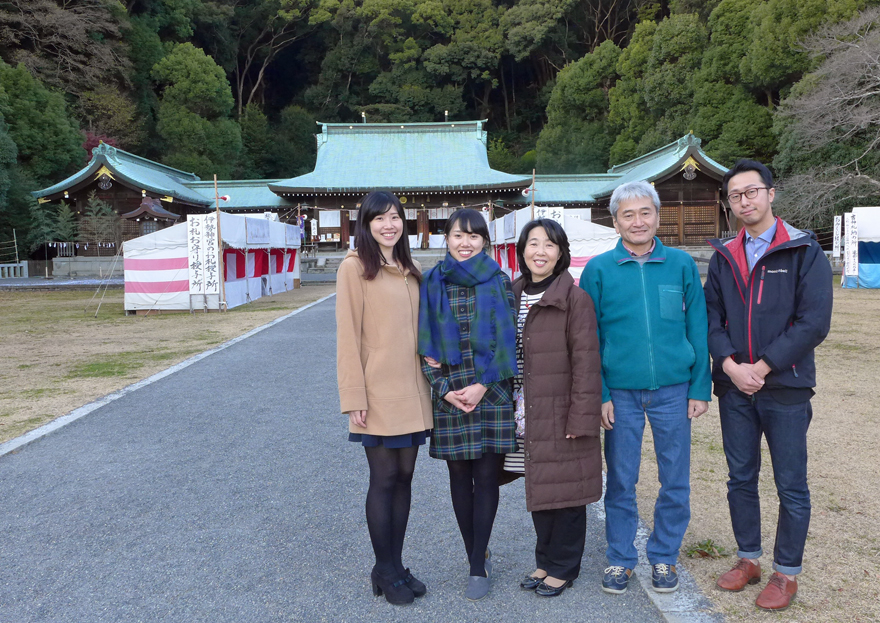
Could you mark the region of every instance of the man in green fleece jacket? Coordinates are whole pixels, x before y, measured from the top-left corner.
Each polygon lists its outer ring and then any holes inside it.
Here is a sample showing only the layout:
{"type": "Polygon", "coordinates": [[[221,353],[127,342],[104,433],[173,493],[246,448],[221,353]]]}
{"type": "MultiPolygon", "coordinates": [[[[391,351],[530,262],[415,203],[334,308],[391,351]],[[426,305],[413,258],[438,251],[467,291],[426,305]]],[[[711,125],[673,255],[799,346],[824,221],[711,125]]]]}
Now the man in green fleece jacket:
{"type": "Polygon", "coordinates": [[[603,383],[602,427],[606,430],[604,447],[607,469],[605,501],[608,566],[601,587],[608,593],[624,593],[639,557],[634,544],[638,523],[635,486],[638,480],[642,442],[646,415],[651,425],[661,486],[655,505],[653,530],[645,549],[652,568],[652,586],[656,592],[672,592],[678,588],[677,557],[690,517],[689,488],[691,420],[707,412],[711,391],[706,304],[697,266],[687,252],[665,247],[655,235],[659,225],[660,200],[652,184],[642,181],[621,184],[612,195],[609,208],[621,239],[615,248],[588,261],[579,284],[593,299],[598,323],[603,383]]]}

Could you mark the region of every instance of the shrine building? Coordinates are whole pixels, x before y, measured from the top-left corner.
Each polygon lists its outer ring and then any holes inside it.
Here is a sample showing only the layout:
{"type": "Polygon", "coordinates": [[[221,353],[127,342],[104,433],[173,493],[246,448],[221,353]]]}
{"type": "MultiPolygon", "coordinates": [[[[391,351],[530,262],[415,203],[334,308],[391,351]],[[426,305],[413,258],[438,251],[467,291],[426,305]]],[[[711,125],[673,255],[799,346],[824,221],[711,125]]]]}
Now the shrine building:
{"type": "MultiPolygon", "coordinates": [[[[429,123],[403,123],[320,124],[316,166],[313,172],[286,180],[223,180],[218,183],[219,208],[229,213],[274,213],[283,222],[304,221],[308,248],[334,250],[350,247],[360,199],[372,189],[385,189],[399,196],[406,211],[408,233],[413,248],[441,248],[444,222],[456,208],[466,206],[486,211],[487,219],[529,205],[588,210],[592,221],[611,226],[608,202],[613,189],[625,182],[644,179],[655,184],[662,203],[659,235],[665,244],[704,246],[705,240],[736,229],[732,215],[721,202],[720,188],[726,168],[709,158],[700,148],[701,140],[690,134],[666,146],[600,174],[562,175],[537,175],[532,187],[532,175],[513,175],[492,169],[488,162],[485,120],[429,123]]],[[[215,209],[215,183],[102,143],[82,170],[55,185],[34,193],[40,202],[67,203],[81,219],[91,193],[110,204],[119,217],[120,227],[112,244],[120,248],[123,241],[169,226],[191,214],[200,214],[215,209]]],[[[89,255],[86,249],[79,248],[76,255],[89,255]]]]}

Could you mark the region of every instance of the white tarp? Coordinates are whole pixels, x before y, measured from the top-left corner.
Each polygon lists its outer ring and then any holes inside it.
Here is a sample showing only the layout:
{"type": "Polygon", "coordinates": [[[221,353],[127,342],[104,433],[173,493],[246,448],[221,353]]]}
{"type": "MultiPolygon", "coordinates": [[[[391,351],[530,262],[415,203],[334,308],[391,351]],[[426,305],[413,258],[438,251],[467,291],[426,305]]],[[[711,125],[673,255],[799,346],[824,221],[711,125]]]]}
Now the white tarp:
{"type": "MultiPolygon", "coordinates": [[[[569,270],[577,282],[588,261],[593,257],[614,248],[620,237],[614,229],[581,219],[582,212],[568,214],[568,210],[563,210],[563,227],[569,240],[572,260],[569,270]]],[[[496,221],[496,234],[493,255],[505,271],[513,278],[519,275],[519,271],[514,272],[510,263],[511,247],[515,245],[519,234],[532,216],[531,206],[511,213],[496,221]]]]}
{"type": "MultiPolygon", "coordinates": [[[[189,215],[186,222],[125,242],[123,251],[125,271],[125,307],[127,311],[160,310],[218,309],[220,298],[219,252],[217,245],[216,214],[189,215]]],[[[300,252],[301,240],[299,227],[265,219],[220,213],[220,231],[224,249],[237,251],[225,253],[224,284],[227,308],[233,308],[267,294],[276,294],[293,288],[294,280],[300,277],[300,252]],[[269,254],[268,261],[258,265],[255,259],[257,253],[269,254]],[[256,275],[258,266],[265,269],[268,263],[268,273],[256,275]],[[273,256],[269,249],[276,249],[282,253],[280,262],[277,250],[273,256]]]]}
{"type": "Polygon", "coordinates": [[[856,218],[858,225],[858,240],[861,242],[880,242],[880,207],[856,207],[851,210],[856,218]]]}

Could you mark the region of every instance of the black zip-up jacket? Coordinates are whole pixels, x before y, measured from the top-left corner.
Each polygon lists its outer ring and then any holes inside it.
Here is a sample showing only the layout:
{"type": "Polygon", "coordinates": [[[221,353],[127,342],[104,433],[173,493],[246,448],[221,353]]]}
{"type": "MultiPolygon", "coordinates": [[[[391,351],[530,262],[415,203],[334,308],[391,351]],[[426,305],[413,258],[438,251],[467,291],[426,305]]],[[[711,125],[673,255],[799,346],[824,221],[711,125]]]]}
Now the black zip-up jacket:
{"type": "Polygon", "coordinates": [[[750,274],[745,253],[745,229],[733,238],[708,240],[716,250],[710,261],[705,289],[709,326],[709,349],[713,359],[713,377],[716,395],[722,395],[735,385],[722,369],[723,360],[732,355],[736,363],[755,363],[761,358],[772,370],[765,379],[764,389],[812,389],[816,383],[814,350],[826,337],[830,329],[832,309],[832,275],[831,266],[812,232],[797,230],[777,217],[777,228],[773,241],[763,257],[758,260],[750,274]]]}

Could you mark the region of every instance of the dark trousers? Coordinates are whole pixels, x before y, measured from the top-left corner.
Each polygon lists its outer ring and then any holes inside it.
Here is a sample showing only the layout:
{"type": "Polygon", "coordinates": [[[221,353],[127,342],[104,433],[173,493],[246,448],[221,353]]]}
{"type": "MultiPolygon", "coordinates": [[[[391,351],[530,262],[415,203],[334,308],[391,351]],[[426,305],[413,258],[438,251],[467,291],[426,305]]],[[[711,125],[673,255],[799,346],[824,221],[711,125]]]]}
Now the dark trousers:
{"type": "Polygon", "coordinates": [[[769,393],[760,391],[751,397],[735,389],[731,389],[719,399],[720,418],[724,449],[729,467],[728,498],[733,530],[738,546],[738,557],[755,559],[762,555],[760,504],[758,482],[761,463],[761,437],[763,433],[768,444],[779,501],[779,510],[774,555],[774,570],[791,575],[801,573],[803,552],[811,515],[810,495],[807,483],[807,432],[812,416],[810,400],[794,404],[782,404],[769,393]]]}
{"type": "Polygon", "coordinates": [[[572,580],[578,578],[585,546],[586,524],[586,505],[531,512],[537,536],[535,553],[537,568],[547,571],[548,575],[561,580],[572,580]]]}

